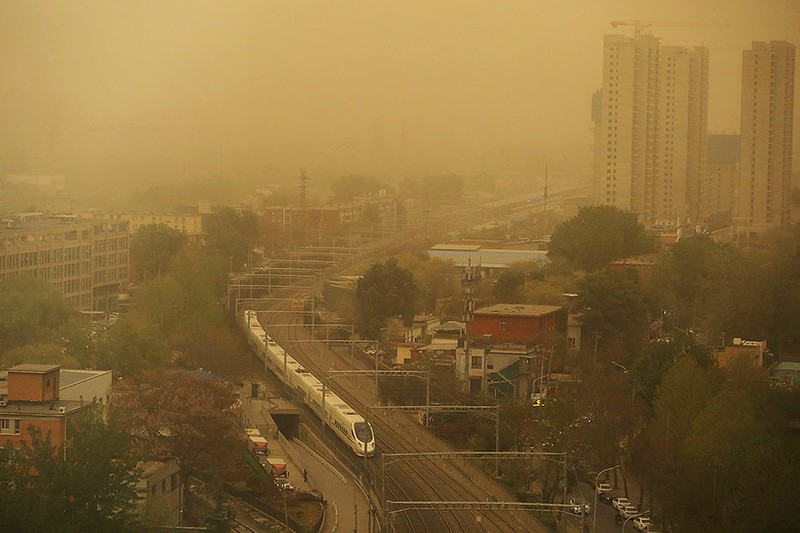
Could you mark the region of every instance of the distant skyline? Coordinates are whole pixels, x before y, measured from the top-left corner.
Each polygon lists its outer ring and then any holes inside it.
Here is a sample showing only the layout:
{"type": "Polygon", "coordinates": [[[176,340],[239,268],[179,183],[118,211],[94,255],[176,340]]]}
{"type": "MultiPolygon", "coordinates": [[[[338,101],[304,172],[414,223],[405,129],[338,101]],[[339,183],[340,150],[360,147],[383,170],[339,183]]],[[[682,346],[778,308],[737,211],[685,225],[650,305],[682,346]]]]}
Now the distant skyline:
{"type": "MultiPolygon", "coordinates": [[[[600,87],[604,34],[634,34],[632,26],[611,27],[610,20],[648,20],[671,23],[648,28],[665,45],[710,47],[709,132],[738,133],[742,53],[753,41],[786,40],[800,46],[800,5],[794,0],[725,0],[693,1],[591,0],[562,3],[524,1],[377,2],[156,0],[131,2],[39,0],[35,2],[0,0],[0,173],[64,174],[70,181],[131,179],[143,183],[202,175],[261,175],[294,178],[302,166],[313,176],[364,173],[383,179],[447,171],[519,172],[541,174],[547,160],[553,177],[563,172],[591,174],[591,94],[600,87]]],[[[795,147],[800,146],[800,127],[795,119],[795,147]]]]}

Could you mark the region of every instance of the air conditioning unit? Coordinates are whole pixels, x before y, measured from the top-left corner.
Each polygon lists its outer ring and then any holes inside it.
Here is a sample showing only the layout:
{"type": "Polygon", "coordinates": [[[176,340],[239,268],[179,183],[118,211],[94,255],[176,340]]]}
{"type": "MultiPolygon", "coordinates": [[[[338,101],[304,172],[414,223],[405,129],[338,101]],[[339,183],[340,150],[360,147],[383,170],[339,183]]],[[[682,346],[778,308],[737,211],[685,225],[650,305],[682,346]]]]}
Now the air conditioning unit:
{"type": "Polygon", "coordinates": [[[58,409],[59,414],[65,414],[66,412],[66,407],[62,406],[59,406],[58,409]]]}

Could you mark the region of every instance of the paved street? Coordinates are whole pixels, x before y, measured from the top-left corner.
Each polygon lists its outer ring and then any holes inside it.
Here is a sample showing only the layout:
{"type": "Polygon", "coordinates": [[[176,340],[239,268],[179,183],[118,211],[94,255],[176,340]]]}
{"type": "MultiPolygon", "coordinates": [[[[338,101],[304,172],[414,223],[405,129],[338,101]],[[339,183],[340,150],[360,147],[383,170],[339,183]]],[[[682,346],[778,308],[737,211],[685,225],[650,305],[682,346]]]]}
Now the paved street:
{"type": "Polygon", "coordinates": [[[270,456],[285,458],[290,481],[298,491],[308,491],[315,490],[321,492],[328,502],[323,532],[339,531],[356,532],[369,532],[369,507],[365,496],[347,471],[322,459],[300,442],[287,441],[278,431],[269,414],[270,401],[263,398],[255,398],[245,393],[250,391],[250,384],[245,382],[241,398],[246,426],[258,428],[269,444],[270,456]]]}

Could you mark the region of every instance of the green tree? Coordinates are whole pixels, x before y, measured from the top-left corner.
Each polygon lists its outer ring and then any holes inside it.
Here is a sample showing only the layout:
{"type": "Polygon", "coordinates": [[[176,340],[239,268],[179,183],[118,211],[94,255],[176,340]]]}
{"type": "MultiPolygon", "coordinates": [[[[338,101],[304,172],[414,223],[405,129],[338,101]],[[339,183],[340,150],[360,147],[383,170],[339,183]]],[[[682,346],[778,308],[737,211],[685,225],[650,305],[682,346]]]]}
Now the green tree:
{"type": "Polygon", "coordinates": [[[492,289],[492,295],[496,301],[503,303],[518,303],[519,292],[525,281],[525,275],[520,272],[509,271],[501,273],[498,277],[492,289]]]}
{"type": "Polygon", "coordinates": [[[254,212],[248,210],[238,211],[233,208],[228,207],[204,217],[203,222],[206,247],[210,254],[218,256],[229,261],[229,269],[234,270],[241,270],[250,260],[250,250],[259,242],[258,221],[254,212]]]}
{"type": "Polygon", "coordinates": [[[392,258],[383,263],[374,263],[359,281],[356,290],[356,303],[357,321],[355,325],[358,332],[367,338],[379,338],[381,327],[384,327],[388,318],[401,315],[406,325],[410,325],[412,319],[415,312],[418,290],[412,273],[398,265],[396,258],[392,258]]]}
{"type": "Polygon", "coordinates": [[[134,436],[134,446],[144,454],[160,457],[176,459],[185,493],[183,499],[190,514],[189,476],[205,471],[220,475],[236,461],[244,444],[237,409],[238,396],[229,384],[204,377],[194,372],[172,370],[168,371],[147,371],[116,382],[111,392],[110,409],[112,420],[128,434],[134,436]]]}
{"type": "Polygon", "coordinates": [[[54,288],[48,281],[27,276],[15,276],[0,280],[0,356],[5,350],[35,341],[58,343],[58,338],[56,333],[59,326],[66,322],[75,312],[70,309],[62,294],[54,288]]]}
{"type": "Polygon", "coordinates": [[[599,335],[600,343],[606,347],[616,340],[623,342],[630,355],[636,353],[644,336],[646,320],[646,308],[645,301],[636,273],[629,270],[618,272],[605,269],[588,275],[578,282],[577,307],[582,310],[584,329],[599,335]]]}
{"type": "Polygon", "coordinates": [[[97,342],[97,363],[99,368],[113,368],[116,374],[126,376],[148,369],[163,368],[169,364],[171,355],[168,343],[162,332],[152,324],[139,322],[129,317],[124,317],[102,337],[97,342]]]}
{"type": "Polygon", "coordinates": [[[164,224],[151,224],[140,227],[131,237],[130,244],[131,276],[133,280],[147,280],[160,275],[166,271],[170,262],[188,241],[187,235],[164,224]]]}
{"type": "Polygon", "coordinates": [[[96,406],[85,411],[70,423],[68,444],[64,453],[52,445],[49,436],[30,428],[31,444],[24,443],[18,450],[8,445],[0,451],[0,482],[5,487],[0,493],[0,507],[3,511],[3,529],[9,531],[70,532],[141,531],[134,511],[137,502],[136,485],[139,476],[135,467],[137,459],[127,442],[126,436],[105,424],[101,407],[96,406]]]}
{"type": "Polygon", "coordinates": [[[719,388],[719,382],[713,371],[700,368],[692,358],[681,358],[672,365],[666,373],[654,399],[654,414],[642,433],[633,445],[632,459],[642,486],[649,488],[667,517],[679,523],[685,523],[687,519],[698,508],[697,501],[708,501],[696,489],[696,480],[689,460],[683,452],[684,443],[691,432],[695,421],[719,388]]]}
{"type": "Polygon", "coordinates": [[[459,310],[460,308],[461,283],[460,272],[451,261],[434,258],[429,258],[425,255],[403,254],[397,258],[398,266],[412,272],[414,282],[418,289],[418,307],[420,311],[431,312],[438,312],[444,302],[455,298],[459,300],[459,310]]]}
{"type": "Polygon", "coordinates": [[[65,352],[64,348],[56,344],[46,343],[31,343],[24,345],[15,347],[5,352],[0,360],[0,367],[5,368],[9,368],[24,363],[47,364],[59,364],[66,368],[78,368],[79,364],[76,358],[70,356],[65,352]]]}
{"type": "Polygon", "coordinates": [[[625,257],[652,251],[653,241],[639,222],[635,214],[612,206],[592,206],[582,208],[576,216],[558,225],[552,233],[548,256],[565,258],[577,267],[590,271],[596,270],[605,266],[611,261],[625,257]]]}
{"type": "Polygon", "coordinates": [[[657,266],[651,289],[657,296],[653,299],[663,308],[670,311],[670,323],[686,328],[700,326],[700,322],[708,316],[717,299],[717,294],[724,294],[733,288],[728,280],[737,279],[746,266],[737,250],[728,244],[716,242],[708,236],[702,234],[679,240],[663,257],[657,266]]]}
{"type": "Polygon", "coordinates": [[[708,347],[701,343],[693,336],[681,334],[674,337],[666,337],[652,340],[645,345],[641,353],[632,364],[628,375],[631,386],[643,396],[647,402],[651,402],[663,378],[675,362],[682,358],[691,358],[700,368],[707,369],[713,365],[712,354],[708,347]]]}

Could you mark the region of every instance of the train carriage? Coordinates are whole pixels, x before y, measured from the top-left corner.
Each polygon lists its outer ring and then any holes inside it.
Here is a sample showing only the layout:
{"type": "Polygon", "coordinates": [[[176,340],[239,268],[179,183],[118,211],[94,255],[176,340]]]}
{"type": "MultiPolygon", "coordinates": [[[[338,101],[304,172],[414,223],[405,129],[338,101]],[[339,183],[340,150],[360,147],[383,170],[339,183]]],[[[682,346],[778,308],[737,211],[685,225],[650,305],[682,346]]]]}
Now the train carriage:
{"type": "Polygon", "coordinates": [[[257,311],[245,310],[242,316],[242,325],[246,332],[249,342],[266,367],[275,374],[281,382],[297,393],[315,414],[333,428],[334,432],[357,456],[373,456],[375,449],[375,440],[371,425],[345,402],[330,390],[325,390],[325,405],[323,414],[322,383],[273,340],[261,326],[257,318],[257,311]]]}

